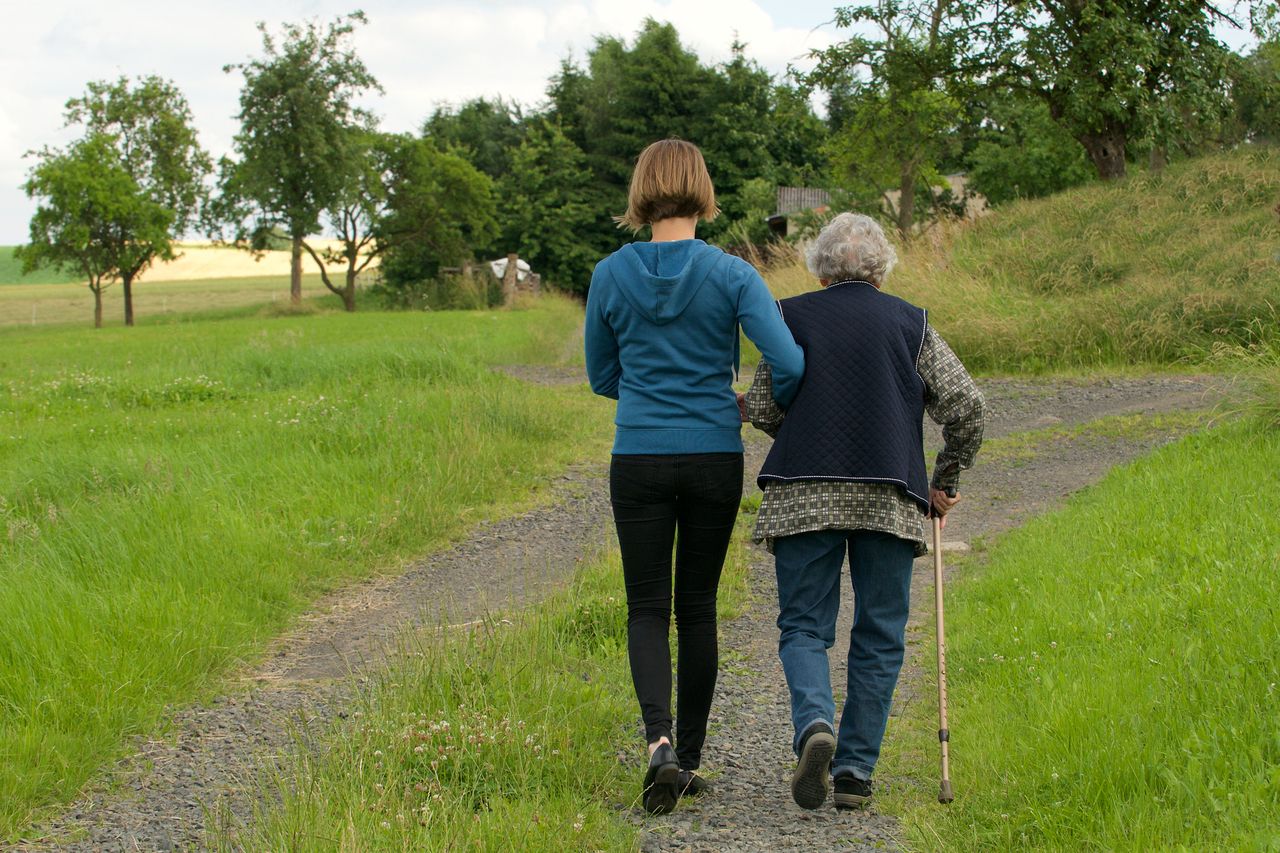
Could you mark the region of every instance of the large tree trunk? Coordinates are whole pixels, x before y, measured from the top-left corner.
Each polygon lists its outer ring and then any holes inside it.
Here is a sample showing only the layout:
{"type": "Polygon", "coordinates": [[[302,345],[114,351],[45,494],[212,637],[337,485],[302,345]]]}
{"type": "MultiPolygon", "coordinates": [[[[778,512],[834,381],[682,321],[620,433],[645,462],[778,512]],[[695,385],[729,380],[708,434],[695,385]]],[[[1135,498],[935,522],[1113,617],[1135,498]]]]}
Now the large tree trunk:
{"type": "Polygon", "coordinates": [[[124,307],[125,325],[130,327],[134,325],[134,315],[132,297],[132,284],[133,276],[128,274],[124,274],[121,279],[124,299],[124,307]]]}
{"type": "Polygon", "coordinates": [[[290,275],[290,297],[292,305],[300,305],[302,296],[302,266],[303,236],[294,235],[292,242],[291,266],[290,275]]]}
{"type": "Polygon", "coordinates": [[[900,176],[899,195],[897,218],[897,226],[901,236],[905,239],[910,238],[914,220],[916,170],[913,165],[903,165],[900,176]]]}
{"type": "Polygon", "coordinates": [[[1126,142],[1126,134],[1122,128],[1110,126],[1098,132],[1082,134],[1079,139],[1091,158],[1102,180],[1111,180],[1124,177],[1126,170],[1125,152],[1126,142]]]}
{"type": "Polygon", "coordinates": [[[100,288],[90,288],[93,290],[95,303],[94,306],[94,328],[101,328],[103,324],[103,315],[102,294],[100,288]]]}

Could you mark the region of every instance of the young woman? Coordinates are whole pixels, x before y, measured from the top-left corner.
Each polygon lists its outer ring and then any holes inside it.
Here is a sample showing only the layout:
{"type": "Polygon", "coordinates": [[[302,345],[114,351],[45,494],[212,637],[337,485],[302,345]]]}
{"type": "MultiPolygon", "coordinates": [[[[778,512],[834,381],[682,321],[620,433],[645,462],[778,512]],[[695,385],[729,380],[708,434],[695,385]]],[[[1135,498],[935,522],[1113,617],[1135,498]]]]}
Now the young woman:
{"type": "Polygon", "coordinates": [[[784,408],[796,394],[803,372],[803,353],[794,342],[763,280],[749,264],[695,238],[696,223],[718,215],[713,185],[698,147],[672,138],[650,145],[639,156],[630,186],[627,211],[616,221],[635,232],[649,226],[651,241],[628,244],[596,265],[586,307],[585,344],[587,370],[593,392],[618,401],[610,481],[612,507],[621,551],[628,608],[628,654],[651,757],[643,786],[643,805],[650,814],[672,811],[679,796],[703,793],[708,785],[697,775],[718,668],[716,601],[719,578],[742,493],[743,451],[739,405],[731,386],[738,361],[739,326],[772,366],[774,399],[784,408]],[[668,637],[673,598],[673,547],[678,686],[673,747],[671,706],[672,674],[668,637]]]}

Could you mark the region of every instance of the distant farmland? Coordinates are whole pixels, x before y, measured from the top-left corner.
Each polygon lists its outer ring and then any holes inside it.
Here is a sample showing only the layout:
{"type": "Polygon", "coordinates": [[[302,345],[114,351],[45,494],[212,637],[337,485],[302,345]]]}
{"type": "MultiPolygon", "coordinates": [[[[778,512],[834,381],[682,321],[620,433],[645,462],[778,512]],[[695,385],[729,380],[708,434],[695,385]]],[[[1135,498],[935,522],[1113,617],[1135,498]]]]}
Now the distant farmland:
{"type": "MultiPolygon", "coordinates": [[[[289,252],[269,251],[258,261],[248,252],[192,242],[181,247],[182,255],[173,262],[158,264],[141,277],[134,290],[135,312],[139,319],[201,311],[234,309],[288,299],[289,252]]],[[[42,269],[26,276],[21,274],[21,264],[13,257],[13,246],[0,246],[0,326],[92,323],[93,295],[78,276],[42,269]]],[[[109,326],[123,322],[122,292],[117,284],[104,290],[104,320],[109,326]]],[[[304,297],[328,295],[310,257],[304,257],[304,297]]]]}
{"type": "MultiPolygon", "coordinates": [[[[289,297],[289,280],[287,275],[142,283],[134,286],[134,311],[140,322],[162,316],[235,309],[277,301],[286,305],[289,297]]],[[[92,327],[93,295],[85,284],[13,284],[0,286],[0,328],[31,325],[80,324],[92,327]]],[[[121,287],[114,285],[104,291],[104,325],[123,325],[123,299],[121,287]]],[[[303,276],[303,291],[305,299],[329,294],[317,274],[303,276]]]]}

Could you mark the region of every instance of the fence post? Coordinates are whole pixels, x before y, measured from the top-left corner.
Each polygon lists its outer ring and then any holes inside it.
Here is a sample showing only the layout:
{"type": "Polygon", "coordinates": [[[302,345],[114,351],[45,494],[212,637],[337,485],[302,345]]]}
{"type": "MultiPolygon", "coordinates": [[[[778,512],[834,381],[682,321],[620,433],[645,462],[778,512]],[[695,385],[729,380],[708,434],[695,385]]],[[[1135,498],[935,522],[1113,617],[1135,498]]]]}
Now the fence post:
{"type": "Polygon", "coordinates": [[[507,257],[507,264],[504,272],[503,283],[503,289],[504,305],[509,306],[513,303],[516,295],[518,278],[517,273],[518,253],[509,253],[507,257]]]}

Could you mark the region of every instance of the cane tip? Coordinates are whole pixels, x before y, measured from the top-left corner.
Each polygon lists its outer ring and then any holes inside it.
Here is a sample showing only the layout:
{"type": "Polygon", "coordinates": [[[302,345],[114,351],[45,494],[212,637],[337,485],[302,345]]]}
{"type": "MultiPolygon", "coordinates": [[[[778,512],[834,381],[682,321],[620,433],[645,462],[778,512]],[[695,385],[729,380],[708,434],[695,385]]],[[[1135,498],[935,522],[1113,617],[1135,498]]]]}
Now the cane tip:
{"type": "Polygon", "coordinates": [[[938,799],[939,803],[944,804],[950,804],[954,799],[950,781],[945,779],[941,784],[938,799]]]}

